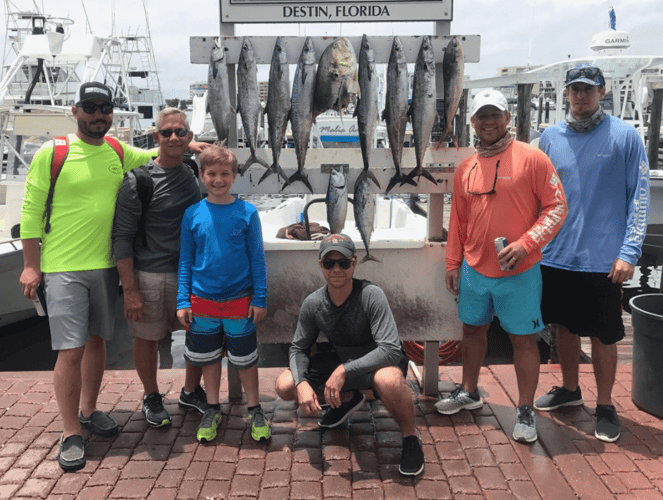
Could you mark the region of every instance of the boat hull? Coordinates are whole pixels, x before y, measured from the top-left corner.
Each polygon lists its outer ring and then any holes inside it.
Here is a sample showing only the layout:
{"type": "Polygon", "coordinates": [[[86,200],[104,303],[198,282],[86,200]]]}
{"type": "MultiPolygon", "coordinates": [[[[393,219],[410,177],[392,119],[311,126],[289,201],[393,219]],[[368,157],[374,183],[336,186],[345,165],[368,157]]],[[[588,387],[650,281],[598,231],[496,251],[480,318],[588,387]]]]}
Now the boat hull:
{"type": "Polygon", "coordinates": [[[652,170],[650,173],[650,203],[647,230],[642,249],[642,254],[641,261],[646,261],[650,262],[653,257],[657,265],[663,264],[663,171],[659,170],[652,170]]]}
{"type": "Polygon", "coordinates": [[[36,315],[34,303],[23,296],[19,283],[19,279],[23,268],[23,254],[20,240],[13,240],[0,243],[0,290],[2,290],[2,300],[0,300],[0,328],[8,325],[36,315]]]}

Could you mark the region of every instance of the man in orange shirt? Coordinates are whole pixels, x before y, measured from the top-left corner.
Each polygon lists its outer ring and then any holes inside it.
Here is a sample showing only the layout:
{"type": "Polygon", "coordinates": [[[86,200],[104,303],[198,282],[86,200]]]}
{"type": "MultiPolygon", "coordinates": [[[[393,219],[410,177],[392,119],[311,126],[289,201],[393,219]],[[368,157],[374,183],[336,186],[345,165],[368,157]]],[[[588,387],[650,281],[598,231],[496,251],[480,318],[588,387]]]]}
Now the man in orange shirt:
{"type": "Polygon", "coordinates": [[[463,323],[462,352],[463,371],[462,382],[450,395],[436,403],[436,411],[449,416],[463,409],[478,409],[483,403],[477,389],[479,374],[487,349],[487,332],[494,315],[498,316],[502,326],[508,333],[514,349],[514,362],[519,392],[519,399],[513,437],[517,441],[532,442],[537,439],[536,422],[533,400],[538,381],[540,359],[535,334],[543,329],[540,307],[542,285],[539,263],[542,257],[541,250],[558,232],[566,216],[567,206],[562,186],[550,161],[540,150],[522,142],[516,142],[507,130],[511,118],[505,97],[499,91],[490,90],[479,93],[474,100],[471,122],[480,140],[476,154],[461,164],[455,175],[446,262],[446,286],[451,293],[459,296],[459,317],[463,323]],[[497,254],[494,241],[505,236],[508,245],[497,254]]]}

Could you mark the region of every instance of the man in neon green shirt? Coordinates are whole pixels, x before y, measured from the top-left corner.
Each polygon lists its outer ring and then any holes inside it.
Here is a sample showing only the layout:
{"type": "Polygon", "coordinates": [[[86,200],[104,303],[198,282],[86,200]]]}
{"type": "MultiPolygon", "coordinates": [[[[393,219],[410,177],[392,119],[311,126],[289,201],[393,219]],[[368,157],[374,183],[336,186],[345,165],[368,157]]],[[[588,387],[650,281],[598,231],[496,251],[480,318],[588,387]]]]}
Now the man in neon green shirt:
{"type": "MultiPolygon", "coordinates": [[[[111,233],[116,199],[125,172],[144,164],[157,154],[157,150],[142,150],[120,143],[124,159],[103,139],[113,123],[112,90],[105,85],[95,81],[80,85],[72,111],[79,129],[68,137],[69,150],[54,188],[49,231],[45,229],[44,211],[51,182],[51,160],[54,150],[53,142],[49,141],[35,155],[27,176],[21,222],[21,234],[24,257],[24,268],[20,281],[24,296],[35,299],[37,287],[43,283],[46,293],[53,350],[59,350],[54,373],[54,389],[64,427],[58,460],[63,470],[77,470],[85,466],[85,442],[81,434],[81,425],[99,436],[112,437],[120,431],[113,419],[95,408],[104,372],[106,352],[105,341],[112,338],[118,286],[118,276],[111,250],[111,233]]],[[[192,151],[199,151],[202,145],[193,142],[192,151]]]]}

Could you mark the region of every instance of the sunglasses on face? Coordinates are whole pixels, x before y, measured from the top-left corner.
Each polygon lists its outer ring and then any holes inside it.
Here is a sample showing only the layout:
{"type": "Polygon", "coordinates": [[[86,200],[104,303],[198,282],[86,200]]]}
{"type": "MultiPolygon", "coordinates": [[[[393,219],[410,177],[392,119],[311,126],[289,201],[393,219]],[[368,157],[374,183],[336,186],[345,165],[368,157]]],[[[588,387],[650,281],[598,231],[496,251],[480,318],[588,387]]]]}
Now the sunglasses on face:
{"type": "Polygon", "coordinates": [[[601,70],[599,68],[591,67],[584,67],[570,70],[567,74],[566,81],[572,81],[583,77],[593,81],[599,81],[603,85],[605,85],[605,81],[602,74],[601,70]]]}
{"type": "Polygon", "coordinates": [[[94,114],[99,109],[103,114],[107,115],[112,113],[114,108],[113,104],[108,102],[104,102],[100,104],[97,104],[91,101],[82,101],[77,107],[82,109],[87,114],[94,114]]]}
{"type": "Polygon", "coordinates": [[[495,171],[495,175],[493,184],[491,190],[486,192],[474,192],[470,190],[470,183],[471,175],[474,170],[475,174],[476,179],[476,168],[478,165],[477,161],[470,170],[468,174],[467,185],[467,193],[473,195],[491,195],[496,193],[496,183],[498,176],[498,170],[500,163],[501,159],[497,161],[495,171]]]}
{"type": "Polygon", "coordinates": [[[342,268],[340,269],[347,270],[351,266],[352,260],[347,258],[337,259],[324,258],[322,261],[323,268],[327,270],[331,270],[337,264],[342,268]]]}
{"type": "Polygon", "coordinates": [[[162,129],[158,131],[161,136],[165,138],[169,138],[174,132],[177,137],[185,137],[189,132],[187,129],[183,128],[179,128],[175,129],[162,129]]]}

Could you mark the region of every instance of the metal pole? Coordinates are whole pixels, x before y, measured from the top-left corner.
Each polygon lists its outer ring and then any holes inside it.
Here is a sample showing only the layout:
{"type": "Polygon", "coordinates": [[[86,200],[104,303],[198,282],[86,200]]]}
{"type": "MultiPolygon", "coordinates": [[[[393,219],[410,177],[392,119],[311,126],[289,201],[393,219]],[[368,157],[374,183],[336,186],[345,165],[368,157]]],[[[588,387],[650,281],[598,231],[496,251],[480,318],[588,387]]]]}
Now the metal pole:
{"type": "Polygon", "coordinates": [[[652,100],[651,111],[647,135],[647,152],[650,170],[656,170],[658,167],[658,161],[660,142],[660,137],[661,117],[663,101],[663,88],[661,89],[655,89],[652,100]]]}

